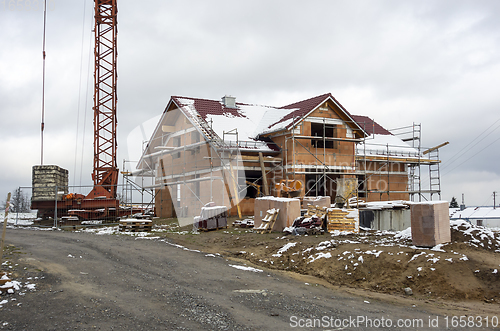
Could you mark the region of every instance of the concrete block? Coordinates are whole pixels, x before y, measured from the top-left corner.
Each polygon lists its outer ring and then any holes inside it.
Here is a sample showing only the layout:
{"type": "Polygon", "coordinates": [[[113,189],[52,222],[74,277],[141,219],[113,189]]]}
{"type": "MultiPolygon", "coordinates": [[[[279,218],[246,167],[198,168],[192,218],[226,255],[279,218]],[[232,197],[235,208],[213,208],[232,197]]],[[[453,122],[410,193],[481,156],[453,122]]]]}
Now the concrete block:
{"type": "Polygon", "coordinates": [[[449,206],[447,201],[431,201],[429,202],[415,203],[411,205],[411,223],[412,241],[415,246],[431,247],[440,244],[451,242],[451,235],[449,215],[449,206]]]}

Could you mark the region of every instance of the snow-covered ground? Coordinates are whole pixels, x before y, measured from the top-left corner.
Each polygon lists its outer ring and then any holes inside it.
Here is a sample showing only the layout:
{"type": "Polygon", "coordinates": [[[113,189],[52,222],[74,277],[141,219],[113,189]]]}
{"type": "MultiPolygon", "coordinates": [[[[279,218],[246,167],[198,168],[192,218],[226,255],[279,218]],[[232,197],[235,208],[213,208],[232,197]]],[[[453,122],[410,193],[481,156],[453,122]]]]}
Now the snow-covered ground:
{"type": "MultiPolygon", "coordinates": [[[[0,294],[4,293],[11,294],[8,296],[4,295],[0,296],[0,310],[7,303],[11,302],[19,306],[22,304],[19,299],[20,299],[29,291],[36,291],[36,286],[35,282],[40,278],[38,277],[29,277],[24,280],[14,280],[10,278],[6,275],[2,275],[1,279],[8,280],[4,285],[0,285],[0,294]]],[[[9,271],[8,270],[13,268],[11,261],[6,261],[1,264],[1,269],[9,271]]]]}
{"type": "MultiPolygon", "coordinates": [[[[378,258],[384,255],[401,255],[400,263],[415,264],[419,272],[423,268],[420,264],[431,262],[430,270],[434,271],[438,262],[455,263],[467,261],[468,257],[464,254],[456,252],[447,247],[453,243],[441,244],[431,248],[415,247],[411,241],[411,228],[401,231],[371,231],[346,238],[347,232],[335,232],[331,234],[331,238],[316,244],[308,246],[301,245],[300,248],[295,248],[302,238],[298,236],[296,240],[289,242],[294,237],[286,236],[280,237],[288,242],[273,252],[270,252],[269,256],[260,258],[258,262],[274,265],[287,264],[292,271],[301,261],[305,261],[309,264],[324,259],[335,259],[346,262],[345,271],[348,275],[360,265],[364,263],[369,255],[378,258]],[[356,248],[349,251],[338,249],[344,244],[369,244],[371,249],[364,249],[356,248]],[[411,258],[402,256],[408,256],[408,248],[416,253],[411,258]],[[394,253],[394,249],[399,247],[407,250],[394,253]],[[290,252],[289,257],[283,256],[285,252],[290,252]]],[[[461,241],[470,247],[483,248],[500,254],[500,229],[492,229],[474,225],[462,220],[457,220],[450,223],[452,230],[461,234],[461,241]]],[[[496,268],[493,273],[497,272],[496,268]]]]}
{"type": "MultiPolygon", "coordinates": [[[[305,244],[302,239],[306,236],[279,235],[276,239],[279,244],[265,249],[264,254],[258,256],[250,251],[241,251],[240,254],[257,264],[279,267],[281,264],[285,270],[299,270],[305,266],[314,266],[322,261],[331,261],[341,265],[341,273],[347,277],[351,277],[364,265],[392,257],[394,264],[409,267],[415,271],[417,276],[425,272],[434,273],[451,264],[460,265],[469,260],[466,252],[455,251],[456,247],[451,243],[438,245],[432,248],[415,247],[411,241],[411,227],[402,231],[376,231],[362,228],[360,233],[353,235],[346,232],[335,232],[324,236],[320,242],[305,244]]],[[[224,257],[218,253],[208,254],[199,250],[173,243],[159,235],[163,232],[181,236],[199,234],[195,232],[179,231],[177,227],[170,227],[166,225],[153,226],[153,232],[119,232],[119,226],[90,227],[74,231],[104,236],[109,235],[126,235],[134,237],[138,240],[154,240],[180,249],[202,254],[209,258],[219,258],[224,257]]],[[[474,225],[462,220],[455,220],[450,223],[452,231],[459,233],[460,241],[471,247],[484,249],[500,254],[500,229],[493,229],[474,225]]],[[[28,291],[36,291],[36,279],[27,278],[23,280],[13,280],[7,283],[3,288],[12,288],[8,292],[17,294],[4,297],[0,302],[0,308],[7,303],[22,304],[18,300],[28,291]]],[[[262,272],[263,270],[242,264],[227,264],[243,272],[262,272]]],[[[223,233],[234,234],[235,240],[239,238],[234,231],[242,233],[253,232],[248,229],[243,230],[234,229],[219,231],[223,233]]],[[[474,270],[475,274],[486,272],[496,274],[500,268],[500,264],[489,270],[474,270]]],[[[7,262],[2,263],[2,268],[8,270],[14,267],[7,262]]],[[[25,223],[30,220],[30,215],[23,215],[25,223]]],[[[9,224],[15,224],[16,218],[10,218],[9,224]]],[[[36,227],[24,227],[22,228],[40,230],[36,227]]],[[[49,228],[45,230],[62,231],[59,229],[49,228]]],[[[67,258],[78,258],[69,254],[67,258]]]]}
{"type": "MultiPolygon", "coordinates": [[[[11,212],[8,214],[7,223],[10,225],[33,225],[33,222],[36,218],[36,212],[34,213],[15,213],[11,212]]],[[[3,217],[2,220],[3,222],[3,217]]]]}

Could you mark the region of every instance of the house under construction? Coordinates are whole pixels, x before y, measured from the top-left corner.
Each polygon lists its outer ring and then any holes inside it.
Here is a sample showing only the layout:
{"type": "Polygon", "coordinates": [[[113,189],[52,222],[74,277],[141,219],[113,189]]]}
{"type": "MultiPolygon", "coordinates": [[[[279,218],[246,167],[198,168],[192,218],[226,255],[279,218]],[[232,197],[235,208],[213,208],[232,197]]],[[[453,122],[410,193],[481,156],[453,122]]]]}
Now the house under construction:
{"type": "Polygon", "coordinates": [[[273,107],[239,103],[234,97],[226,96],[219,100],[211,100],[172,96],[145,149],[138,165],[141,175],[154,177],[155,204],[156,214],[160,217],[189,217],[199,215],[202,206],[210,202],[228,207],[233,215],[253,215],[255,198],[260,196],[293,197],[304,199],[320,196],[330,196],[332,201],[344,205],[352,196],[367,201],[400,200],[431,200],[440,194],[439,165],[438,148],[422,152],[420,144],[420,124],[390,132],[367,117],[351,115],[331,94],[325,94],[281,107],[273,107]],[[426,168],[429,172],[428,184],[424,186],[421,178],[426,168]]]}

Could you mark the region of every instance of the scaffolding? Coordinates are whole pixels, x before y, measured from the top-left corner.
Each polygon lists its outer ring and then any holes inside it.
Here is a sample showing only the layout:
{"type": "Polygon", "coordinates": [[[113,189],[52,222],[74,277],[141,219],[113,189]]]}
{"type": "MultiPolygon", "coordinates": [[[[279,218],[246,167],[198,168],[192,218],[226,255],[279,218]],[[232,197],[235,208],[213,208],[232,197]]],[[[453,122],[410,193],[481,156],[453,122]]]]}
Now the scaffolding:
{"type": "MultiPolygon", "coordinates": [[[[422,152],[420,124],[394,129],[386,134],[390,137],[396,136],[406,144],[376,143],[375,136],[365,132],[375,132],[375,122],[371,120],[366,122],[355,120],[349,122],[336,118],[321,117],[293,118],[291,128],[265,137],[260,141],[241,141],[236,130],[223,131],[223,140],[214,132],[212,126],[195,111],[182,111],[176,108],[169,110],[156,130],[158,134],[149,142],[142,159],[142,173],[155,177],[155,183],[147,188],[154,190],[157,213],[162,215],[163,201],[171,201],[177,217],[189,217],[197,214],[206,203],[216,201],[218,205],[225,205],[230,208],[237,207],[241,217],[240,200],[245,197],[247,188],[255,188],[259,193],[261,184],[277,183],[281,180],[303,180],[304,186],[301,196],[335,196],[347,178],[355,182],[356,189],[349,193],[358,198],[364,198],[370,201],[376,200],[431,200],[437,195],[440,199],[439,147],[422,152]],[[422,184],[421,173],[424,166],[429,166],[429,181],[428,188],[422,184]],[[270,142],[281,145],[281,149],[273,151],[266,150],[261,147],[270,142]],[[280,158],[270,158],[271,153],[281,154],[280,158]],[[264,150],[269,154],[265,161],[262,156],[264,150]],[[226,136],[236,138],[226,141],[226,136]],[[306,131],[304,123],[309,123],[306,131]]],[[[278,195],[277,191],[269,190],[267,194],[278,195]]]]}
{"type": "Polygon", "coordinates": [[[177,108],[168,111],[163,123],[170,125],[160,125],[159,134],[152,139],[147,146],[139,165],[143,173],[147,173],[155,178],[155,183],[147,188],[155,190],[156,209],[158,215],[181,218],[191,218],[199,214],[202,207],[211,202],[221,205],[239,208],[240,193],[246,189],[245,178],[241,174],[243,168],[239,149],[229,146],[215,134],[208,123],[200,118],[199,114],[185,114],[177,108]]]}
{"type": "Polygon", "coordinates": [[[410,126],[398,128],[390,130],[394,135],[400,137],[403,142],[411,142],[411,147],[418,151],[417,158],[408,163],[409,170],[408,183],[408,191],[411,201],[432,201],[436,194],[439,201],[441,197],[440,164],[439,153],[439,149],[449,143],[445,143],[432,148],[423,150],[421,142],[422,138],[422,128],[420,123],[414,123],[410,126]],[[424,166],[428,167],[429,180],[426,186],[424,186],[422,175],[424,166]]]}
{"type": "MultiPolygon", "coordinates": [[[[341,178],[345,176],[355,176],[356,162],[353,148],[350,153],[345,153],[342,142],[358,143],[362,140],[351,137],[339,137],[339,131],[351,129],[341,127],[342,121],[338,119],[328,118],[314,118],[302,119],[293,118],[290,133],[282,133],[284,153],[283,162],[283,179],[291,179],[295,180],[299,177],[304,180],[304,196],[312,196],[331,195],[335,192],[341,178]],[[306,135],[303,123],[310,123],[311,127],[310,135],[306,135]]],[[[351,131],[349,135],[354,136],[351,131]]]]}

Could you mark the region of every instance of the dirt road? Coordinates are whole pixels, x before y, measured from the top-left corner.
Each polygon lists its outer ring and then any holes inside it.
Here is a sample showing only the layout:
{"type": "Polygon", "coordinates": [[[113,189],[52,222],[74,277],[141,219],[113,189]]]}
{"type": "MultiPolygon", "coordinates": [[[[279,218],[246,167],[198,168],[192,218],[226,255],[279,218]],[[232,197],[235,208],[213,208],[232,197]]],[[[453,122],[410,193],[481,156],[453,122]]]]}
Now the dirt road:
{"type": "Polygon", "coordinates": [[[376,299],[353,295],[326,287],[313,281],[296,280],[281,272],[238,269],[234,266],[246,267],[242,261],[228,260],[224,257],[191,250],[174,245],[163,239],[144,239],[121,235],[100,235],[62,231],[39,231],[20,229],[8,229],[6,239],[11,251],[7,256],[13,277],[23,283],[29,280],[36,284],[36,290],[0,296],[0,301],[8,299],[0,310],[0,329],[19,330],[119,330],[292,330],[315,325],[324,330],[344,329],[361,330],[390,322],[394,329],[437,330],[446,328],[445,317],[409,301],[391,303],[376,299]],[[439,320],[438,327],[429,327],[429,316],[433,322],[439,320]],[[405,323],[406,327],[397,327],[397,323],[405,323]]]}

